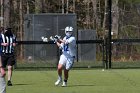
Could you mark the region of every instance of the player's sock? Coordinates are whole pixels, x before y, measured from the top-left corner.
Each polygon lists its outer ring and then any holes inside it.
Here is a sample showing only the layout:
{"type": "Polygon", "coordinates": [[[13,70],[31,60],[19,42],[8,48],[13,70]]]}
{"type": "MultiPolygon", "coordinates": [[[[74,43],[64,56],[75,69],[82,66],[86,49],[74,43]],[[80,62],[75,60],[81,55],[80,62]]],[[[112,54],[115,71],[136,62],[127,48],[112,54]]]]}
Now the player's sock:
{"type": "Polygon", "coordinates": [[[58,76],[58,79],[61,80],[62,80],[62,76],[58,76]]]}
{"type": "Polygon", "coordinates": [[[67,85],[67,80],[65,78],[62,85],[62,87],[66,87],[67,85]]]}
{"type": "Polygon", "coordinates": [[[64,82],[67,82],[66,78],[65,80],[64,78],[64,82]]]}
{"type": "Polygon", "coordinates": [[[62,77],[60,76],[58,76],[58,79],[55,83],[56,86],[60,84],[62,81],[62,77]]]}

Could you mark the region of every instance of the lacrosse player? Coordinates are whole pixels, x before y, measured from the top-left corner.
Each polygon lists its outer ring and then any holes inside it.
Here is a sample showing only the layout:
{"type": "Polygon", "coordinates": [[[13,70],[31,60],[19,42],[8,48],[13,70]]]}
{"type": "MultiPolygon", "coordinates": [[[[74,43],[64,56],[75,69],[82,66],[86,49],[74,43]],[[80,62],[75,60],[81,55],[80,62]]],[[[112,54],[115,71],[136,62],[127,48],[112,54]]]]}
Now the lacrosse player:
{"type": "Polygon", "coordinates": [[[11,28],[7,28],[4,33],[3,35],[2,33],[2,41],[1,45],[2,49],[1,60],[2,58],[2,64],[4,65],[2,65],[5,69],[7,65],[8,68],[8,80],[7,84],[8,86],[12,86],[11,80],[12,74],[12,70],[13,66],[15,63],[14,46],[15,48],[16,44],[16,38],[14,34],[12,32],[11,28]]]}
{"type": "Polygon", "coordinates": [[[69,26],[68,25],[65,29],[65,33],[66,35],[63,39],[63,40],[56,36],[55,38],[57,38],[55,41],[57,45],[62,51],[62,53],[60,57],[57,70],[58,72],[58,79],[55,83],[56,86],[60,84],[62,81],[62,70],[64,66],[64,80],[62,84],[62,88],[63,87],[67,86],[67,82],[69,74],[69,70],[72,68],[74,61],[74,60],[76,56],[76,40],[74,36],[72,35],[73,33],[73,27],[69,26]]]}
{"type": "MultiPolygon", "coordinates": [[[[6,73],[3,67],[2,68],[1,55],[1,48],[0,50],[0,93],[6,93],[6,84],[5,77],[6,73]]],[[[0,31],[2,34],[3,29],[1,26],[0,31]]],[[[0,44],[2,40],[1,35],[0,33],[0,44]]]]}

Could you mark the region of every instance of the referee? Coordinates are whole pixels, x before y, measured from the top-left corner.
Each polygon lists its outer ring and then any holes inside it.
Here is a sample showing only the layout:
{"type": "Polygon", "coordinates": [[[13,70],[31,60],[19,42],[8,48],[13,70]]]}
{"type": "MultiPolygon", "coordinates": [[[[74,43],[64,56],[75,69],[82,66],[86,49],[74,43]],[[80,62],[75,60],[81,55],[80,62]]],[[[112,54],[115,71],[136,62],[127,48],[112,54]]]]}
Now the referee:
{"type": "Polygon", "coordinates": [[[2,51],[1,57],[2,63],[3,68],[6,68],[7,65],[8,71],[8,80],[7,84],[8,86],[12,86],[11,78],[12,76],[12,72],[13,66],[15,63],[14,46],[15,48],[16,44],[16,38],[14,34],[12,32],[11,28],[7,28],[4,32],[5,33],[0,35],[2,35],[2,37],[1,50],[2,48],[1,52],[2,51]]]}

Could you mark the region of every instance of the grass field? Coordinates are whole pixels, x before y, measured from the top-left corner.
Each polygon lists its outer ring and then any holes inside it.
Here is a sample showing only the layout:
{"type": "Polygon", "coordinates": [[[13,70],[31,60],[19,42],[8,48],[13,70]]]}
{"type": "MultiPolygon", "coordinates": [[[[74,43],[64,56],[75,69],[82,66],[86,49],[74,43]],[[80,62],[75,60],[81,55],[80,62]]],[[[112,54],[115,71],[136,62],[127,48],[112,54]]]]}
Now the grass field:
{"type": "Polygon", "coordinates": [[[12,79],[13,83],[13,86],[9,87],[8,85],[7,88],[7,93],[140,93],[140,70],[138,69],[115,69],[102,71],[101,69],[92,69],[90,70],[72,70],[71,69],[68,83],[68,87],[54,86],[54,82],[56,81],[57,77],[57,73],[55,70],[51,71],[50,70],[46,71],[15,71],[14,70],[12,79]]]}

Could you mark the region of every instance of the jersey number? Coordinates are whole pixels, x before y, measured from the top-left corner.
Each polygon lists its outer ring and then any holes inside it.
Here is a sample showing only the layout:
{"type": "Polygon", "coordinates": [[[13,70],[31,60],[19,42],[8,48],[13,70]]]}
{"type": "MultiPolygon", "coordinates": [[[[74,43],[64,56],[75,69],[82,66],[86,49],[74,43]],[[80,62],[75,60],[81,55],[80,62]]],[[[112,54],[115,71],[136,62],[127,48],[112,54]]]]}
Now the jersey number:
{"type": "Polygon", "coordinates": [[[64,47],[64,51],[68,51],[68,44],[65,44],[64,47]]]}

